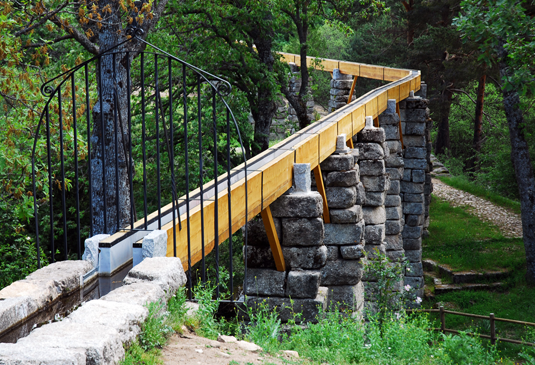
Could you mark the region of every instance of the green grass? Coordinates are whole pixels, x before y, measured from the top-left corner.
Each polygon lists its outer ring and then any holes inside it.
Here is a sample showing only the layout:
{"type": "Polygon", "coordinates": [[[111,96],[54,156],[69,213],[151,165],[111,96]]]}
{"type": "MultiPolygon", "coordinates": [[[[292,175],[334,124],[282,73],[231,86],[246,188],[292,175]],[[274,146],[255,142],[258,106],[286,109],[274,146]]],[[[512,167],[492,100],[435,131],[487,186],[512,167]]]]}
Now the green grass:
{"type": "Polygon", "coordinates": [[[448,203],[433,197],[430,208],[431,223],[429,228],[430,236],[423,241],[423,257],[431,259],[450,266],[456,270],[493,270],[506,269],[515,270],[525,264],[525,253],[522,239],[514,238],[506,238],[500,233],[498,228],[485,222],[480,221],[477,217],[472,215],[463,207],[451,207],[448,203]]]}
{"type": "Polygon", "coordinates": [[[494,192],[488,190],[484,187],[476,184],[470,181],[465,177],[454,176],[450,177],[445,176],[443,177],[438,177],[441,181],[450,186],[467,192],[474,195],[485,199],[490,201],[499,206],[510,209],[519,215],[521,213],[520,208],[520,202],[515,200],[510,199],[502,196],[494,192]]]}

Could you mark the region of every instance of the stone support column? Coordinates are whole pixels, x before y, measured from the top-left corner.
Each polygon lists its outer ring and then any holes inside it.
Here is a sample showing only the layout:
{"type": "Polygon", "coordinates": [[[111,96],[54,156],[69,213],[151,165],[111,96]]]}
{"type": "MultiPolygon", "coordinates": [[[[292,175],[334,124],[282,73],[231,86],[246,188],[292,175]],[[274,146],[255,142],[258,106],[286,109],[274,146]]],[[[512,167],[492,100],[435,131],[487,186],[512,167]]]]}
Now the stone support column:
{"type": "MultiPolygon", "coordinates": [[[[299,69],[295,63],[289,63],[291,72],[290,71],[289,90],[292,95],[297,95],[301,87],[301,74],[299,69]]],[[[307,89],[307,94],[304,99],[306,100],[307,114],[312,122],[315,120],[314,115],[314,100],[310,88],[307,89]]],[[[294,123],[298,123],[298,121],[295,109],[288,103],[288,119],[294,123]]],[[[309,78],[309,85],[312,80],[313,79],[309,78]]]]}
{"type": "MultiPolygon", "coordinates": [[[[333,69],[333,77],[331,81],[330,99],[328,105],[330,113],[346,105],[348,101],[351,87],[353,82],[353,75],[342,74],[338,69],[333,69]]],[[[356,99],[356,95],[353,95],[352,100],[356,99]]]]}

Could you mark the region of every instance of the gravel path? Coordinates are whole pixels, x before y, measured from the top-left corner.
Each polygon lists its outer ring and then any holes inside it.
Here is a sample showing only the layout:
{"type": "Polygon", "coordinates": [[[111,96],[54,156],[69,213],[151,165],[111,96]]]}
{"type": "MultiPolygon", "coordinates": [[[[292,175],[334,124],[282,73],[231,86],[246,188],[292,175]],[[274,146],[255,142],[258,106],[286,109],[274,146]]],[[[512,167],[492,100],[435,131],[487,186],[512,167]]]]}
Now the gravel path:
{"type": "Polygon", "coordinates": [[[449,186],[437,179],[432,179],[433,185],[433,194],[438,197],[451,203],[453,207],[462,206],[469,206],[469,211],[483,221],[489,222],[497,226],[505,237],[522,238],[522,225],[520,215],[513,212],[505,208],[496,205],[491,202],[468,193],[449,186]]]}

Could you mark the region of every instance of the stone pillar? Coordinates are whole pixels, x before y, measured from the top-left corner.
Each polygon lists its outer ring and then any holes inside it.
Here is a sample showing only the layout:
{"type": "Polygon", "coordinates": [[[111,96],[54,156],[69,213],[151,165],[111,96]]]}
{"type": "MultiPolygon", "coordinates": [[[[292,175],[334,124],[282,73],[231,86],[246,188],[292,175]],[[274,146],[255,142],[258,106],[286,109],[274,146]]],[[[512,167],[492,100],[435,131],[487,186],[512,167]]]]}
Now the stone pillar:
{"type": "Polygon", "coordinates": [[[403,178],[401,182],[401,189],[405,222],[403,233],[403,246],[405,250],[405,254],[410,264],[405,277],[405,284],[410,286],[416,290],[415,294],[423,298],[424,285],[422,263],[422,237],[426,211],[424,194],[425,190],[426,174],[428,170],[428,158],[426,132],[427,122],[429,117],[428,100],[420,97],[415,97],[413,91],[407,99],[400,102],[400,111],[403,131],[404,149],[404,161],[405,165],[403,178]]]}
{"type": "Polygon", "coordinates": [[[270,131],[270,141],[284,139],[288,135],[293,134],[293,124],[289,122],[288,117],[288,102],[282,95],[278,95],[275,101],[277,109],[273,117],[272,123],[270,131]]]}
{"type": "MultiPolygon", "coordinates": [[[[353,75],[342,74],[339,69],[333,69],[333,77],[331,81],[330,99],[328,105],[330,113],[346,105],[348,101],[349,95],[353,80],[353,75]]],[[[352,101],[356,99],[355,95],[352,96],[352,101]]]]}
{"type": "MultiPolygon", "coordinates": [[[[301,87],[301,75],[300,71],[298,67],[295,63],[289,63],[290,69],[289,90],[292,95],[297,95],[301,87]]],[[[310,87],[307,90],[307,94],[304,99],[306,100],[307,113],[309,118],[312,122],[315,121],[314,112],[314,102],[310,87]]],[[[294,123],[298,123],[295,109],[288,103],[288,119],[294,123]]],[[[309,85],[312,80],[309,76],[309,85]]]]}
{"type": "Polygon", "coordinates": [[[343,135],[338,137],[341,143],[337,143],[337,151],[321,163],[330,215],[331,223],[325,225],[325,237],[324,242],[328,250],[327,262],[321,273],[322,286],[328,287],[328,309],[332,311],[336,305],[341,309],[360,314],[363,308],[364,298],[363,286],[361,280],[363,273],[363,262],[365,246],[364,237],[365,224],[363,218],[362,205],[364,201],[364,188],[360,181],[357,150],[351,150],[345,146],[346,137],[343,135]]]}

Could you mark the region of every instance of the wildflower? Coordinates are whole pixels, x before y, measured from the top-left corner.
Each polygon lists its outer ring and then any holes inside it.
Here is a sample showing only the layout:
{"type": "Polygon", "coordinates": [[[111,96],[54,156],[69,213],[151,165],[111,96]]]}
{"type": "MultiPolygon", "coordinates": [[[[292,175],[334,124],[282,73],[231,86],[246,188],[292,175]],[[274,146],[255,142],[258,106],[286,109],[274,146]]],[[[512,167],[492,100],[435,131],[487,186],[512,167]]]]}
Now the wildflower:
{"type": "Polygon", "coordinates": [[[395,314],[397,320],[399,320],[401,318],[401,314],[397,312],[395,314]]]}
{"type": "Polygon", "coordinates": [[[408,285],[404,285],[406,286],[404,287],[407,292],[410,291],[411,287],[411,286],[407,284],[408,285]]]}
{"type": "Polygon", "coordinates": [[[31,240],[31,239],[28,235],[26,238],[27,240],[31,240]]]}
{"type": "Polygon", "coordinates": [[[418,305],[419,304],[422,302],[422,298],[418,297],[416,297],[415,301],[418,305]]]}
{"type": "Polygon", "coordinates": [[[412,270],[409,268],[406,269],[408,273],[409,272],[412,270]]]}

